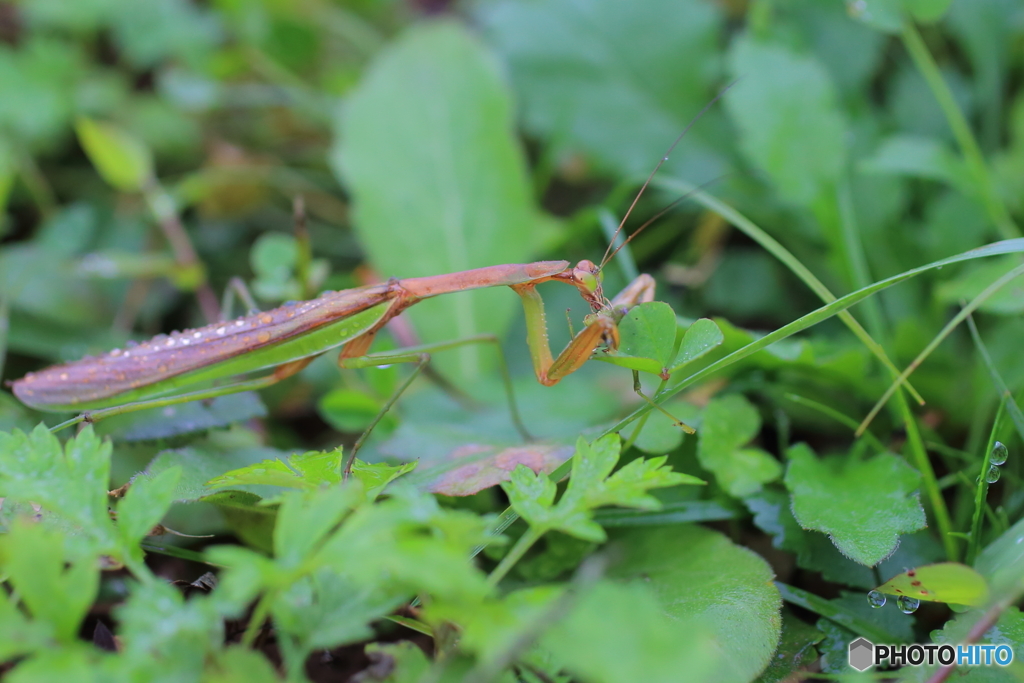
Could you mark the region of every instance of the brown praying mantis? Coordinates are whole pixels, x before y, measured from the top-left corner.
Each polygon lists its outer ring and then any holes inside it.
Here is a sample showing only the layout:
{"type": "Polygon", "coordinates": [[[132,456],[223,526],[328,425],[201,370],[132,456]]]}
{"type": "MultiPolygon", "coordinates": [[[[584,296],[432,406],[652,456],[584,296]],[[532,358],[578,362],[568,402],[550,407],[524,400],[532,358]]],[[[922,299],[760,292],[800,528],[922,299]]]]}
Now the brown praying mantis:
{"type": "MultiPolygon", "coordinates": [[[[34,372],[11,383],[15,396],[30,407],[51,412],[80,412],[79,416],[53,427],[54,431],[82,422],[93,422],[114,415],[265,388],[298,373],[318,356],[340,346],[339,367],[357,368],[418,361],[417,372],[428,360],[427,354],[462,344],[498,341],[488,334],[447,343],[408,348],[392,353],[367,354],[376,335],[385,324],[419,301],[446,293],[507,285],[521,297],[526,315],[527,341],[536,377],[541,384],[551,386],[580,368],[601,347],[614,351],[619,346],[618,323],[632,307],[654,300],[655,280],[641,273],[613,299],[605,299],[601,285],[601,270],[624,245],[684,198],[679,198],[635,231],[614,250],[616,240],[648,185],[693,124],[725,93],[723,89],[681,132],[643,184],[618,226],[600,266],[586,259],[571,267],[567,260],[498,265],[442,275],[401,279],[344,290],[326,292],[311,301],[289,303],[272,310],[156,337],[143,343],[34,372]],[[550,350],[544,304],[535,287],[550,280],[573,285],[591,308],[584,327],[556,358],[550,350]],[[217,381],[271,368],[269,375],[218,385],[217,381]]],[[[518,414],[506,372],[506,389],[515,426],[526,439],[530,438],[518,414]]],[[[380,418],[416,375],[415,371],[397,390],[376,419],[380,418]]],[[[634,370],[634,390],[655,409],[664,410],[644,394],[634,370]]],[[[352,456],[376,420],[353,449],[352,456]]],[[[694,431],[672,417],[677,426],[694,431]]]]}

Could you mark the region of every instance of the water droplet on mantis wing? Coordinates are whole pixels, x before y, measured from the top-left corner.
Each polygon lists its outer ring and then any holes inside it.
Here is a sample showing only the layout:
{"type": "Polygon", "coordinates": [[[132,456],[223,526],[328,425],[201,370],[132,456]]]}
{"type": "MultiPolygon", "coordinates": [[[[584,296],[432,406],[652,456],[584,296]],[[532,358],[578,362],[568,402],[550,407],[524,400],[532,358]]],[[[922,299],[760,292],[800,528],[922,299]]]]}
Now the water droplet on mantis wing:
{"type": "Polygon", "coordinates": [[[872,590],[867,595],[867,600],[870,606],[874,608],[882,608],[886,603],[887,599],[885,595],[876,590],[872,590]]]}
{"type": "Polygon", "coordinates": [[[1008,448],[1002,442],[996,441],[993,445],[990,455],[990,463],[997,466],[1004,465],[1008,458],[1008,448]]]}
{"type": "Polygon", "coordinates": [[[904,614],[911,614],[917,610],[920,604],[920,599],[902,595],[897,597],[897,606],[904,614]]]}

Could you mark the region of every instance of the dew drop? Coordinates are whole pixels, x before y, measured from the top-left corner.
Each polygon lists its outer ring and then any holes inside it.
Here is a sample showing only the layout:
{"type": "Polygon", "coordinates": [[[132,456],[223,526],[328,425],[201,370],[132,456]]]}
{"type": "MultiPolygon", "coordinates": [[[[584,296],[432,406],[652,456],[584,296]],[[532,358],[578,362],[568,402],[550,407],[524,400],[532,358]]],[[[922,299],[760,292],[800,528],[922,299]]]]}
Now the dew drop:
{"type": "Polygon", "coordinates": [[[878,591],[872,590],[867,595],[867,600],[870,606],[874,608],[882,608],[886,603],[887,597],[878,591]]]}
{"type": "Polygon", "coordinates": [[[110,357],[115,357],[120,356],[122,352],[120,348],[115,348],[109,352],[110,357]]]}
{"type": "Polygon", "coordinates": [[[189,345],[191,342],[191,340],[187,338],[183,338],[180,342],[184,345],[189,345]]]}
{"type": "Polygon", "coordinates": [[[902,595],[897,597],[897,606],[904,614],[911,614],[917,610],[920,604],[920,600],[909,596],[902,595]]]}
{"type": "Polygon", "coordinates": [[[235,323],[235,325],[240,327],[244,325],[245,323],[244,319],[239,318],[235,323]]]}
{"type": "Polygon", "coordinates": [[[226,327],[221,327],[216,330],[217,335],[224,335],[226,331],[226,327]]]}
{"type": "Polygon", "coordinates": [[[991,465],[985,477],[986,483],[992,484],[998,482],[1001,476],[1001,471],[999,467],[995,465],[991,465]]]}
{"type": "Polygon", "coordinates": [[[175,345],[175,340],[173,339],[166,339],[168,340],[164,343],[167,347],[171,347],[175,345]]]}
{"type": "Polygon", "coordinates": [[[130,340],[126,342],[126,347],[131,348],[137,347],[139,345],[137,341],[130,340]]]}
{"type": "Polygon", "coordinates": [[[200,339],[202,336],[202,332],[198,332],[198,331],[192,334],[193,338],[198,339],[200,339]]]}
{"type": "Polygon", "coordinates": [[[990,455],[990,463],[997,466],[1004,465],[1008,458],[1008,448],[1002,442],[996,441],[993,446],[990,455]]]}

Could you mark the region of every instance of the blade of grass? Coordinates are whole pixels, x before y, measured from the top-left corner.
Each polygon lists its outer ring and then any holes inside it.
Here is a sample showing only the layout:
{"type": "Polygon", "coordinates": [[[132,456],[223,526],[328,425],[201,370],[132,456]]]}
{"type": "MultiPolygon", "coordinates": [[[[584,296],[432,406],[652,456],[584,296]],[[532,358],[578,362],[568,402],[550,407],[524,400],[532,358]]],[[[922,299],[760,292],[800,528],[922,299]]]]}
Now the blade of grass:
{"type": "Polygon", "coordinates": [[[980,550],[982,519],[984,509],[986,505],[988,486],[987,474],[991,465],[990,461],[992,452],[1005,412],[1005,403],[1000,402],[992,426],[982,460],[982,464],[975,490],[975,503],[968,543],[968,549],[965,559],[965,563],[972,566],[980,550]]]}
{"type": "Polygon", "coordinates": [[[968,315],[967,322],[974,343],[989,373],[990,377],[1009,416],[1022,440],[1024,440],[1024,415],[995,365],[981,337],[972,317],[968,315]]]}
{"type": "MultiPolygon", "coordinates": [[[[756,242],[788,268],[816,294],[825,304],[836,301],[835,295],[819,280],[790,252],[781,244],[745,216],[730,206],[684,181],[672,178],[663,178],[654,180],[659,186],[674,192],[688,194],[693,200],[719,215],[756,242]]],[[[899,375],[899,370],[888,357],[884,350],[848,311],[842,310],[838,315],[857,337],[890,371],[895,378],[899,375]]],[[[919,404],[924,404],[923,397],[908,383],[905,387],[919,404]]]]}
{"type": "MultiPolygon", "coordinates": [[[[812,409],[823,414],[848,427],[853,431],[857,428],[858,424],[853,418],[831,407],[821,403],[796,394],[786,392],[782,397],[788,400],[812,409]]],[[[866,431],[862,436],[879,452],[885,451],[886,447],[880,442],[876,436],[869,431],[866,431]]]]}
{"type": "Polygon", "coordinates": [[[938,67],[913,23],[905,21],[901,36],[903,42],[915,65],[924,78],[941,108],[959,146],[976,184],[979,197],[991,219],[1004,239],[1014,238],[1021,235],[1021,231],[1015,223],[997,192],[979,146],[971,131],[970,126],[956,102],[938,67]]]}
{"type": "Polygon", "coordinates": [[[952,319],[915,358],[900,375],[900,380],[894,381],[865,418],[857,430],[856,435],[860,436],[899,386],[899,382],[909,376],[959,324],[969,317],[972,312],[1004,286],[1017,277],[1024,274],[1024,264],[1004,274],[979,294],[952,319]]]}
{"type": "Polygon", "coordinates": [[[835,603],[798,588],[776,581],[775,585],[779,590],[783,600],[792,604],[813,612],[873,642],[878,642],[898,644],[906,641],[890,633],[852,612],[846,610],[835,603]]]}

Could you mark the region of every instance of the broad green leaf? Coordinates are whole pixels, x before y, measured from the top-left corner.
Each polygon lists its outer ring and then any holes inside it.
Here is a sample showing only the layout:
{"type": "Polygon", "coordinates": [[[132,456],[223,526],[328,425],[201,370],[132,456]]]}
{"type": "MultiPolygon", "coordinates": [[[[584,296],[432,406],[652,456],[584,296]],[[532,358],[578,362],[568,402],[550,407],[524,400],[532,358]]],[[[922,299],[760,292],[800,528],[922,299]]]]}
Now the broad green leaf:
{"type": "Polygon", "coordinates": [[[89,425],[62,447],[58,439],[41,423],[29,434],[16,430],[9,434],[0,432],[0,496],[27,503],[35,503],[63,518],[94,543],[98,552],[117,553],[114,529],[107,510],[107,491],[109,483],[111,444],[101,441],[89,425]]]}
{"type": "Polygon", "coordinates": [[[876,29],[890,33],[900,32],[905,20],[913,19],[925,23],[935,22],[942,18],[953,0],[846,0],[848,11],[851,16],[876,29]]]}
{"type": "Polygon", "coordinates": [[[784,607],[782,614],[782,629],[778,649],[759,679],[760,683],[781,683],[794,677],[796,672],[807,668],[813,664],[819,655],[814,646],[825,637],[820,630],[796,617],[784,607]]]}
{"type": "Polygon", "coordinates": [[[242,491],[226,491],[203,497],[202,501],[216,506],[233,532],[249,545],[268,552],[272,551],[273,545],[272,539],[275,526],[276,510],[271,507],[261,505],[262,498],[254,494],[242,491]]]}
{"type": "Polygon", "coordinates": [[[900,534],[915,532],[925,526],[925,515],[917,494],[921,475],[900,457],[884,452],[867,459],[855,459],[848,456],[831,456],[819,459],[806,444],[800,444],[789,449],[785,483],[791,494],[793,514],[802,527],[826,533],[844,555],[866,566],[873,566],[891,555],[898,545],[900,534]]]}
{"type": "Polygon", "coordinates": [[[558,503],[554,505],[555,485],[546,475],[537,475],[521,464],[513,471],[510,480],[502,484],[512,506],[537,532],[558,530],[581,539],[599,542],[606,538],[603,529],[592,520],[591,510],[606,505],[655,510],[661,503],[647,492],[651,489],[686,484],[703,484],[697,477],[674,472],[664,466],[665,457],[634,460],[611,475],[618,461],[622,442],[616,433],[589,444],[582,437],[578,439],[568,487],[558,503]]]}
{"type": "Polygon", "coordinates": [[[1004,594],[1008,591],[1020,590],[1024,582],[1021,578],[1024,574],[1024,519],[1022,519],[985,548],[979,555],[975,563],[975,567],[987,581],[994,594],[1004,594]]]}
{"type": "Polygon", "coordinates": [[[214,488],[207,485],[209,481],[232,470],[238,470],[253,464],[274,458],[285,458],[287,454],[275,449],[238,443],[230,439],[226,444],[213,441],[201,442],[189,447],[162,451],[157,454],[143,472],[144,476],[155,476],[168,469],[181,468],[182,475],[174,492],[174,501],[179,502],[195,502],[216,492],[214,488]]]}
{"type": "MultiPolygon", "coordinates": [[[[984,610],[974,609],[957,615],[945,624],[943,628],[932,632],[932,641],[936,644],[947,644],[956,645],[970,641],[984,645],[1008,645],[1013,652],[1015,662],[1008,667],[994,666],[958,666],[956,670],[956,680],[966,683],[1013,683],[1019,679],[1016,661],[1019,653],[1024,647],[1024,616],[1016,606],[1009,606],[999,617],[980,637],[973,635],[973,629],[980,621],[988,616],[984,610]]],[[[938,666],[924,666],[902,670],[908,673],[903,680],[923,682],[931,680],[938,666]]]]}
{"type": "Polygon", "coordinates": [[[765,668],[778,645],[781,625],[779,592],[772,583],[773,571],[762,558],[748,549],[735,545],[724,535],[696,525],[670,525],[617,532],[613,538],[624,559],[610,569],[610,578],[629,578],[652,589],[663,612],[683,622],[691,620],[713,633],[713,642],[703,646],[718,656],[714,673],[701,679],[720,681],[750,681],[765,668]]]}
{"type": "Polygon", "coordinates": [[[143,143],[128,132],[111,124],[82,117],[76,121],[76,130],[80,143],[94,166],[106,182],[121,191],[140,191],[153,180],[154,174],[152,155],[143,143]]]}
{"type": "Polygon", "coordinates": [[[620,344],[617,351],[597,358],[619,366],[667,377],[675,350],[676,330],[677,325],[675,313],[668,304],[661,302],[647,302],[631,309],[619,323],[620,344]]]}
{"type": "MultiPolygon", "coordinates": [[[[493,58],[460,23],[438,21],[418,24],[379,53],[358,87],[352,92],[338,121],[330,163],[353,197],[353,223],[362,245],[380,277],[411,277],[453,273],[483,266],[529,261],[543,242],[542,220],[534,204],[523,152],[514,133],[511,94],[493,58]]],[[[444,298],[444,302],[421,304],[408,312],[423,343],[446,341],[482,333],[501,334],[507,329],[518,302],[506,289],[444,298]]],[[[464,379],[478,375],[483,364],[491,364],[492,351],[473,344],[457,354],[442,354],[435,359],[440,367],[464,379]]]]}
{"type": "MultiPolygon", "coordinates": [[[[41,620],[31,620],[19,610],[16,604],[18,597],[5,595],[0,596],[0,662],[7,662],[47,648],[51,641],[52,629],[51,625],[41,620]]],[[[0,563],[0,571],[7,571],[0,563]]]]}
{"type": "Polygon", "coordinates": [[[704,356],[723,343],[724,336],[721,330],[714,321],[706,318],[702,318],[695,321],[688,327],[683,335],[678,352],[672,364],[671,371],[674,371],[704,356]]]}
{"type": "Polygon", "coordinates": [[[421,648],[411,641],[401,641],[394,643],[386,643],[380,642],[368,644],[365,649],[368,656],[375,657],[377,661],[393,661],[392,668],[381,683],[417,683],[428,677],[431,673],[431,662],[421,648]]]}
{"type": "Polygon", "coordinates": [[[972,606],[980,606],[986,603],[989,592],[985,579],[975,570],[958,563],[946,562],[918,567],[898,575],[875,589],[882,593],[907,596],[921,600],[972,606]]]}
{"type": "Polygon", "coordinates": [[[772,488],[766,488],[744,499],[744,502],[753,514],[753,522],[758,528],[772,536],[772,546],[795,554],[798,566],[807,570],[819,571],[826,580],[868,590],[876,584],[874,574],[870,569],[847,558],[824,535],[803,529],[792,515],[790,497],[786,492],[772,488]]]}
{"type": "Polygon", "coordinates": [[[826,71],[811,55],[795,52],[780,43],[759,42],[748,35],[734,41],[729,56],[730,70],[734,78],[743,78],[725,95],[725,104],[741,132],[740,146],[750,160],[769,174],[784,199],[802,205],[808,205],[838,179],[845,163],[845,120],[837,104],[835,91],[826,71]]]}
{"type": "Polygon", "coordinates": [[[141,411],[114,417],[99,423],[97,432],[118,441],[150,441],[203,432],[267,416],[267,410],[257,392],[242,392],[217,397],[209,401],[195,401],[165,407],[159,410],[141,411]]]}
{"type": "Polygon", "coordinates": [[[14,589],[35,620],[47,624],[56,638],[65,643],[74,643],[82,621],[96,597],[99,587],[98,557],[91,553],[69,558],[66,553],[66,538],[60,533],[43,525],[20,519],[13,524],[9,532],[0,537],[0,573],[8,577],[14,589]]]}
{"type": "Polygon", "coordinates": [[[945,146],[941,141],[918,135],[897,134],[884,139],[872,155],[859,163],[858,168],[861,172],[888,175],[903,175],[941,181],[969,195],[974,194],[974,182],[964,162],[945,146]]]}
{"type": "Polygon", "coordinates": [[[647,683],[683,683],[714,680],[727,681],[732,679],[721,678],[725,658],[735,656],[718,648],[707,615],[695,614],[670,615],[657,597],[657,592],[640,580],[626,585],[603,581],[581,591],[569,605],[568,613],[554,615],[557,620],[540,636],[540,644],[576,678],[592,683],[623,683],[627,681],[643,681],[647,683]]]}
{"type": "Polygon", "coordinates": [[[739,393],[711,400],[704,411],[697,452],[698,459],[703,467],[714,473],[720,485],[733,496],[742,497],[758,491],[763,484],[777,479],[782,473],[782,465],[768,453],[758,448],[743,447],[760,432],[761,420],[756,408],[739,393]]]}
{"type": "MultiPolygon", "coordinates": [[[[481,5],[480,15],[488,38],[504,56],[522,102],[525,128],[553,147],[552,154],[563,157],[581,152],[606,169],[613,169],[626,176],[646,176],[670,144],[711,99],[718,84],[722,65],[714,47],[722,38],[725,14],[717,4],[698,0],[654,0],[627,4],[613,0],[595,0],[582,4],[567,0],[544,2],[504,2],[481,5]]],[[[671,172],[713,177],[723,171],[722,146],[710,141],[720,124],[720,112],[712,109],[687,136],[681,148],[668,165],[671,172]]]]}

